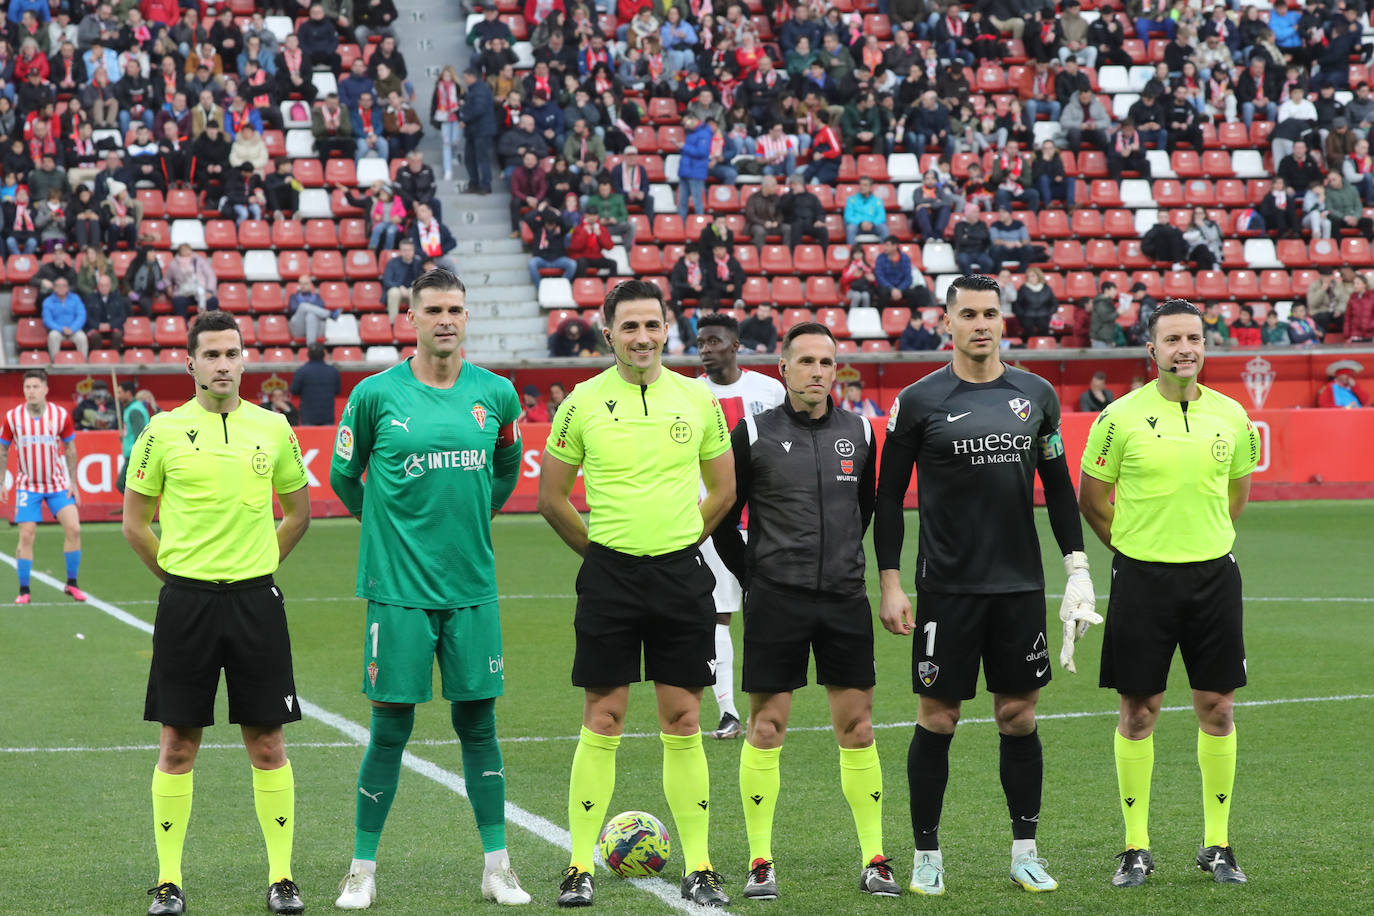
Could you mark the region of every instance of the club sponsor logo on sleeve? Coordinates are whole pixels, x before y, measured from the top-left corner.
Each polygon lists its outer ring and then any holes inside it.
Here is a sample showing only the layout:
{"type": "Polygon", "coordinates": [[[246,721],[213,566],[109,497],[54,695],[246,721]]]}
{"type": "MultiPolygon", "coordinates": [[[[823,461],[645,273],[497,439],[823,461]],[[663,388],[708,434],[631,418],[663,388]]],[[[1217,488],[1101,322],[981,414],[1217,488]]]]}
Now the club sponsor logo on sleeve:
{"type": "Polygon", "coordinates": [[[889,413],[888,423],[886,428],[888,433],[894,432],[896,428],[898,420],[898,415],[900,404],[900,398],[895,398],[889,413]]]}

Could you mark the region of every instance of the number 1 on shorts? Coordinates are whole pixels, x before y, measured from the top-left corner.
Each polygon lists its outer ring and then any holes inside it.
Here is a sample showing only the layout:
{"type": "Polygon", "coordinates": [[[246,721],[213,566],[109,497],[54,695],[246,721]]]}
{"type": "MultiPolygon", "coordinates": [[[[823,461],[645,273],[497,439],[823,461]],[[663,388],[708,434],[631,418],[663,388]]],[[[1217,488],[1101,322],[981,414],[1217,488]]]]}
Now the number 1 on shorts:
{"type": "Polygon", "coordinates": [[[371,656],[375,659],[378,654],[378,646],[379,622],[373,622],[369,628],[372,644],[371,656]]]}
{"type": "MultiPolygon", "coordinates": [[[[926,637],[925,655],[933,658],[936,635],[937,621],[930,621],[922,627],[926,637]]],[[[375,654],[375,625],[374,623],[374,656],[375,654]]]]}

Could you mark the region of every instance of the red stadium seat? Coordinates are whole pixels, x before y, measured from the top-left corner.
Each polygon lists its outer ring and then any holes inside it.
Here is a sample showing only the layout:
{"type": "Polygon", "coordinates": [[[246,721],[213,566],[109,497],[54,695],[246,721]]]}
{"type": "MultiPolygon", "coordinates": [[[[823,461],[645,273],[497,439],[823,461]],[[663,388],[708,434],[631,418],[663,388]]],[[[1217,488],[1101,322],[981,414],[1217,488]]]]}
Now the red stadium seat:
{"type": "MultiPolygon", "coordinates": [[[[343,257],[339,250],[314,250],[310,256],[310,275],[317,280],[343,280],[345,276],[343,257]]],[[[350,262],[358,255],[372,255],[371,251],[365,252],[354,251],[349,254],[350,262]]]]}
{"type": "Polygon", "coordinates": [[[305,247],[304,227],[300,221],[283,219],[272,222],[272,247],[279,250],[286,249],[301,249],[305,247]]]}
{"type": "Polygon", "coordinates": [[[1099,239],[1092,239],[1086,243],[1086,261],[1089,266],[1098,269],[1112,268],[1120,265],[1120,261],[1116,243],[1109,240],[1099,239]]]}
{"type": "Polygon", "coordinates": [[[394,337],[390,319],[384,314],[366,314],[359,317],[359,331],[361,343],[365,345],[388,345],[394,343],[394,337]]]}
{"type": "Polygon", "coordinates": [[[1059,348],[1058,342],[1054,337],[1046,336],[1030,337],[1026,344],[1027,349],[1034,350],[1040,350],[1055,349],[1059,348]]]}
{"type": "Polygon", "coordinates": [[[1216,204],[1215,188],[1212,182],[1204,179],[1189,180],[1184,187],[1184,201],[1188,207],[1198,206],[1211,207],[1216,204]]]}
{"type": "Polygon", "coordinates": [[[793,276],[775,276],[772,281],[771,285],[773,300],[777,307],[782,308],[803,307],[806,303],[802,283],[799,277],[793,276]]]}
{"type": "MultiPolygon", "coordinates": [[[[346,218],[338,221],[338,245],[345,249],[363,248],[368,246],[368,236],[365,221],[358,218],[346,218]]],[[[309,226],[307,226],[307,242],[309,239],[309,226]]],[[[321,222],[330,223],[327,220],[321,222]]]]}
{"type": "Polygon", "coordinates": [[[252,283],[250,295],[250,301],[254,312],[260,314],[269,312],[276,313],[285,311],[286,305],[281,284],[263,281],[252,283]]]}
{"type": "Polygon", "coordinates": [[[676,214],[657,214],[654,219],[653,239],[662,244],[674,243],[679,244],[685,243],[686,239],[683,222],[676,214]]]}
{"type": "Polygon", "coordinates": [[[850,339],[844,339],[836,342],[836,349],[837,355],[852,355],[861,352],[858,342],[850,339]]]}
{"type": "Polygon", "coordinates": [[[186,350],[178,347],[168,347],[159,351],[157,355],[157,362],[163,364],[179,365],[184,363],[186,359],[186,350]]]}
{"type": "MultiPolygon", "coordinates": [[[[1213,299],[1230,298],[1228,291],[1227,275],[1221,271],[1215,270],[1204,270],[1197,272],[1195,279],[1196,293],[1197,297],[1204,299],[1213,299]]],[[[1172,288],[1167,277],[1165,283],[1166,293],[1172,288]]]]}
{"type": "Polygon", "coordinates": [[[274,160],[286,157],[285,135],[283,131],[274,129],[267,129],[261,134],[270,157],[274,160]]]}
{"type": "Polygon", "coordinates": [[[325,186],[325,173],[324,168],[320,160],[311,158],[293,159],[293,170],[292,175],[306,188],[321,188],[325,186]]]}
{"type": "Polygon", "coordinates": [[[883,332],[889,337],[897,337],[901,335],[911,320],[911,309],[904,307],[888,307],[883,309],[881,317],[883,332]]]}
{"type": "Polygon", "coordinates": [[[167,216],[174,219],[189,218],[198,218],[200,214],[197,196],[194,191],[187,189],[169,189],[165,203],[165,212],[167,216]]]}
{"type": "Polygon", "coordinates": [[[766,278],[759,276],[748,276],[745,280],[740,297],[750,309],[761,304],[771,304],[772,298],[771,285],[766,278]]]}
{"type": "Polygon", "coordinates": [[[341,184],[349,188],[354,188],[357,184],[356,166],[352,158],[336,158],[327,160],[324,166],[324,183],[331,187],[341,184]]]}
{"type": "MultiPolygon", "coordinates": [[[[1286,299],[1293,295],[1293,290],[1288,272],[1283,270],[1270,269],[1261,271],[1259,280],[1260,296],[1265,299],[1272,300],[1286,299]]],[[[1305,295],[1306,289],[1298,291],[1300,295],[1305,295]]]]}
{"type": "Polygon", "coordinates": [[[1354,266],[1367,266],[1374,263],[1374,258],[1369,241],[1362,238],[1343,238],[1341,242],[1341,256],[1343,261],[1354,266]]]}
{"type": "Polygon", "coordinates": [[[288,346],[265,348],[261,353],[259,361],[265,363],[293,363],[297,361],[296,353],[288,346]]]}
{"type": "MultiPolygon", "coordinates": [[[[148,348],[138,348],[126,347],[121,360],[122,364],[126,365],[135,364],[153,364],[156,360],[156,355],[152,349],[148,348]]],[[[127,333],[125,340],[127,345],[127,333]]]]}
{"type": "Polygon", "coordinates": [[[306,252],[298,250],[278,252],[278,273],[283,281],[296,281],[309,269],[309,259],[306,252]]]}
{"type": "Polygon", "coordinates": [[[805,282],[805,304],[816,307],[828,307],[841,305],[842,301],[835,279],[829,276],[808,276],[805,282]]]}
{"type": "Polygon", "coordinates": [[[1195,150],[1175,150],[1171,155],[1171,166],[1176,175],[1182,179],[1201,177],[1203,173],[1201,159],[1195,150]]]}
{"type": "Polygon", "coordinates": [[[244,250],[267,250],[272,248],[272,235],[270,223],[262,220],[246,220],[237,227],[238,246],[244,250]]]}
{"type": "MultiPolygon", "coordinates": [[[[1039,235],[1047,239],[1065,239],[1073,235],[1082,235],[1072,229],[1068,215],[1063,210],[1043,210],[1038,223],[1039,235]]],[[[1080,213],[1089,211],[1076,211],[1080,213]]]]}
{"type": "Polygon", "coordinates": [[[885,339],[870,339],[862,342],[861,348],[861,352],[868,353],[880,353],[891,352],[893,349],[891,342],[885,339]]]}
{"type": "Polygon", "coordinates": [[[1152,188],[1156,204],[1160,208],[1177,208],[1184,206],[1184,197],[1182,185],[1178,181],[1170,179],[1161,179],[1153,182],[1152,188]]]}
{"type": "Polygon", "coordinates": [[[251,305],[248,294],[247,288],[242,282],[227,282],[221,281],[217,288],[217,296],[221,309],[233,313],[247,313],[251,311],[251,305]]]}
{"type": "Polygon", "coordinates": [[[99,365],[117,365],[120,361],[120,355],[118,351],[114,350],[94,350],[89,353],[88,363],[99,365]]]}
{"type": "Polygon", "coordinates": [[[677,153],[681,151],[685,138],[685,131],[680,125],[667,125],[658,127],[656,148],[660,153],[677,153]]]}
{"type": "Polygon", "coordinates": [[[1054,266],[1060,270],[1072,270],[1084,268],[1087,264],[1084,255],[1082,243],[1076,240],[1062,240],[1054,243],[1052,255],[1054,266]]]}
{"type": "Polygon", "coordinates": [[[648,120],[655,125],[676,124],[681,120],[677,102],[672,97],[655,97],[649,99],[647,111],[648,120]]]}
{"type": "Polygon", "coordinates": [[[15,317],[38,317],[41,311],[38,304],[38,290],[36,286],[26,285],[12,288],[12,296],[10,310],[15,317]]]}
{"type": "Polygon", "coordinates": [[[871,154],[863,154],[856,157],[856,170],[860,178],[868,177],[878,184],[889,182],[889,176],[886,157],[881,155],[871,154]]]}
{"type": "Polygon", "coordinates": [[[47,330],[40,318],[20,318],[16,324],[16,345],[20,350],[47,347],[47,330]]]}
{"type": "Polygon", "coordinates": [[[1146,292],[1151,296],[1157,299],[1164,298],[1164,287],[1159,272],[1151,270],[1142,270],[1131,273],[1130,284],[1143,283],[1146,287],[1146,292]]]}
{"type": "Polygon", "coordinates": [[[789,248],[781,245],[765,245],[760,253],[759,262],[762,269],[769,274],[791,274],[794,270],[792,256],[789,248]]]}
{"type": "Polygon", "coordinates": [[[310,219],[304,224],[302,236],[299,243],[290,247],[308,247],[312,249],[329,248],[335,248],[339,246],[339,240],[336,225],[332,220],[318,219],[310,219]]]}
{"type": "Polygon", "coordinates": [[[1109,209],[1104,213],[1103,226],[1104,235],[1114,238],[1133,238],[1138,236],[1135,228],[1134,217],[1130,210],[1122,209],[1109,209]]]}
{"type": "Polygon", "coordinates": [[[1091,182],[1091,205],[1100,209],[1117,208],[1123,206],[1118,182],[1105,179],[1096,179],[1091,182]]]}
{"type": "Polygon", "coordinates": [[[1260,286],[1258,276],[1253,270],[1233,270],[1228,273],[1227,288],[1224,298],[1233,299],[1257,299],[1261,298],[1260,286]]]}
{"type": "Polygon", "coordinates": [[[1310,244],[1310,255],[1311,263],[1318,266],[1329,266],[1333,267],[1340,266],[1342,262],[1341,249],[1336,240],[1330,239],[1313,239],[1310,244]]]}
{"type": "Polygon", "coordinates": [[[417,342],[417,333],[407,311],[402,311],[398,315],[393,327],[397,341],[401,346],[412,345],[417,342]]]}
{"type": "Polygon", "coordinates": [[[1083,208],[1074,211],[1071,218],[1072,235],[1081,239],[1093,239],[1104,236],[1106,232],[1102,212],[1096,209],[1088,208],[1083,208]]]}
{"type": "Polygon", "coordinates": [[[1229,178],[1235,175],[1232,165],[1229,152],[1222,150],[1211,150],[1204,152],[1201,163],[1202,173],[1214,179],[1229,178]]]}
{"type": "Polygon", "coordinates": [[[12,255],[8,258],[5,272],[10,283],[16,286],[29,283],[39,268],[40,262],[36,256],[24,254],[12,255]]]}
{"type": "Polygon", "coordinates": [[[136,191],[136,198],[143,208],[143,219],[159,219],[165,216],[165,199],[162,193],[155,189],[142,188],[136,191]]]}
{"type": "Polygon", "coordinates": [[[238,326],[243,343],[245,347],[251,347],[256,346],[257,341],[256,336],[256,329],[253,319],[247,316],[237,316],[235,320],[238,326]]]}
{"type": "Polygon", "coordinates": [[[153,330],[154,342],[161,347],[184,346],[186,341],[186,324],[185,319],[179,316],[171,315],[158,318],[153,330]]]}
{"type": "Polygon", "coordinates": [[[629,261],[632,272],[638,276],[644,276],[656,274],[663,270],[661,252],[658,247],[649,245],[637,244],[629,251],[629,261]]]}
{"type": "Polygon", "coordinates": [[[281,347],[290,346],[292,337],[287,319],[284,315],[275,314],[259,317],[257,326],[258,330],[257,343],[264,347],[281,347]]]}
{"type": "Polygon", "coordinates": [[[1164,297],[1174,298],[1195,299],[1198,295],[1193,276],[1190,271],[1170,271],[1164,272],[1162,282],[1164,297]]]}
{"type": "Polygon", "coordinates": [[[816,314],[816,320],[830,329],[831,333],[837,338],[850,338],[850,330],[847,323],[847,311],[842,308],[820,308],[816,314]]]}
{"type": "Polygon", "coordinates": [[[208,220],[205,224],[205,238],[207,247],[212,250],[219,249],[237,249],[239,245],[237,230],[234,222],[230,220],[208,220]]]}
{"type": "Polygon", "coordinates": [[[634,128],[633,139],[634,144],[641,154],[656,154],[660,149],[657,130],[651,126],[641,125],[634,128]]]}
{"type": "Polygon", "coordinates": [[[364,215],[364,211],[348,201],[343,190],[335,189],[330,193],[330,201],[331,211],[333,215],[340,218],[347,217],[360,217],[364,215]]]}
{"type": "Polygon", "coordinates": [[[237,250],[219,250],[211,253],[211,266],[218,280],[237,281],[242,281],[244,277],[242,254],[237,250]]]}
{"type": "Polygon", "coordinates": [[[581,278],[573,280],[573,297],[579,308],[597,308],[601,306],[605,297],[605,282],[600,278],[595,277],[591,278],[581,278]]]}
{"type": "Polygon", "coordinates": [[[1232,178],[1226,178],[1217,182],[1216,189],[1216,200],[1219,205],[1230,208],[1243,208],[1248,206],[1249,202],[1244,181],[1232,178]]]}
{"type": "Polygon", "coordinates": [[[1307,267],[1313,264],[1309,256],[1307,244],[1300,239],[1279,239],[1276,245],[1276,253],[1278,261],[1282,264],[1291,268],[1296,267],[1307,267]]]}
{"type": "Polygon", "coordinates": [[[788,329],[797,324],[804,322],[814,321],[815,317],[809,308],[787,308],[779,309],[775,316],[775,321],[780,335],[785,334],[788,329]]]}

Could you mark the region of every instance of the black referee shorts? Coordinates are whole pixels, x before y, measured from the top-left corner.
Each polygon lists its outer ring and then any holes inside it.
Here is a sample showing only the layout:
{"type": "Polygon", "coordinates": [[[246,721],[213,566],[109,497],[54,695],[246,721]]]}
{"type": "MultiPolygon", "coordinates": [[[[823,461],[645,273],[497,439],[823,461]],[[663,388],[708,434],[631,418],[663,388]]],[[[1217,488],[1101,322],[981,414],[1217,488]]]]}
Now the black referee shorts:
{"type": "Polygon", "coordinates": [[[866,689],[875,685],[874,648],[871,608],[865,593],[852,598],[827,598],[776,587],[755,578],[747,592],[743,606],[744,620],[743,662],[741,687],[744,692],[766,694],[792,691],[806,685],[809,657],[815,652],[817,682],[826,686],[866,689]]]}
{"type": "Polygon", "coordinates": [[[619,687],[639,681],[641,647],[644,661],[644,679],[690,689],[704,688],[715,683],[715,608],[712,594],[716,580],[695,546],[656,557],[631,556],[591,542],[576,579],[575,648],[572,683],[583,688],[619,687]]]}
{"type": "Polygon", "coordinates": [[[1225,693],[1246,685],[1247,677],[1243,630],[1242,582],[1238,566],[1231,553],[1213,560],[1189,563],[1155,563],[1135,560],[1118,553],[1113,560],[1113,576],[1103,638],[1099,685],[1129,696],[1151,696],[1164,692],[1175,648],[1180,650],[1192,689],[1225,693]]]}
{"type": "Polygon", "coordinates": [[[302,718],[294,684],[290,643],[282,594],[270,575],[231,583],[212,583],[169,575],[160,592],[153,634],[153,652],[145,704],[145,720],[185,728],[214,725],[214,706],[221,668],[226,677],[230,723],[257,726],[276,726],[302,718]]]}

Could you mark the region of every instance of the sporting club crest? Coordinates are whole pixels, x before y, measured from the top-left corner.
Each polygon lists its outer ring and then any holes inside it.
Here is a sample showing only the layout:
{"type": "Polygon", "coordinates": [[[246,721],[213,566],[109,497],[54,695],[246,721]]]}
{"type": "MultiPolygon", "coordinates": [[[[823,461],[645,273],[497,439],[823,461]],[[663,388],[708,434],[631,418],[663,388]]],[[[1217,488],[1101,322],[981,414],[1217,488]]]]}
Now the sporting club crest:
{"type": "Polygon", "coordinates": [[[936,681],[939,671],[939,666],[929,661],[922,661],[918,664],[917,673],[922,684],[928,687],[932,685],[936,681]]]}
{"type": "Polygon", "coordinates": [[[1009,406],[1013,413],[1023,422],[1027,421],[1030,413],[1031,403],[1027,398],[1013,398],[1008,401],[1009,406]]]}
{"type": "Polygon", "coordinates": [[[475,403],[472,408],[471,414],[481,429],[485,430],[485,423],[487,416],[487,410],[481,403],[475,403]]]}
{"type": "Polygon", "coordinates": [[[1262,409],[1269,393],[1276,378],[1276,373],[1268,360],[1260,356],[1256,356],[1247,362],[1241,376],[1244,385],[1252,400],[1255,409],[1262,409]]]}

